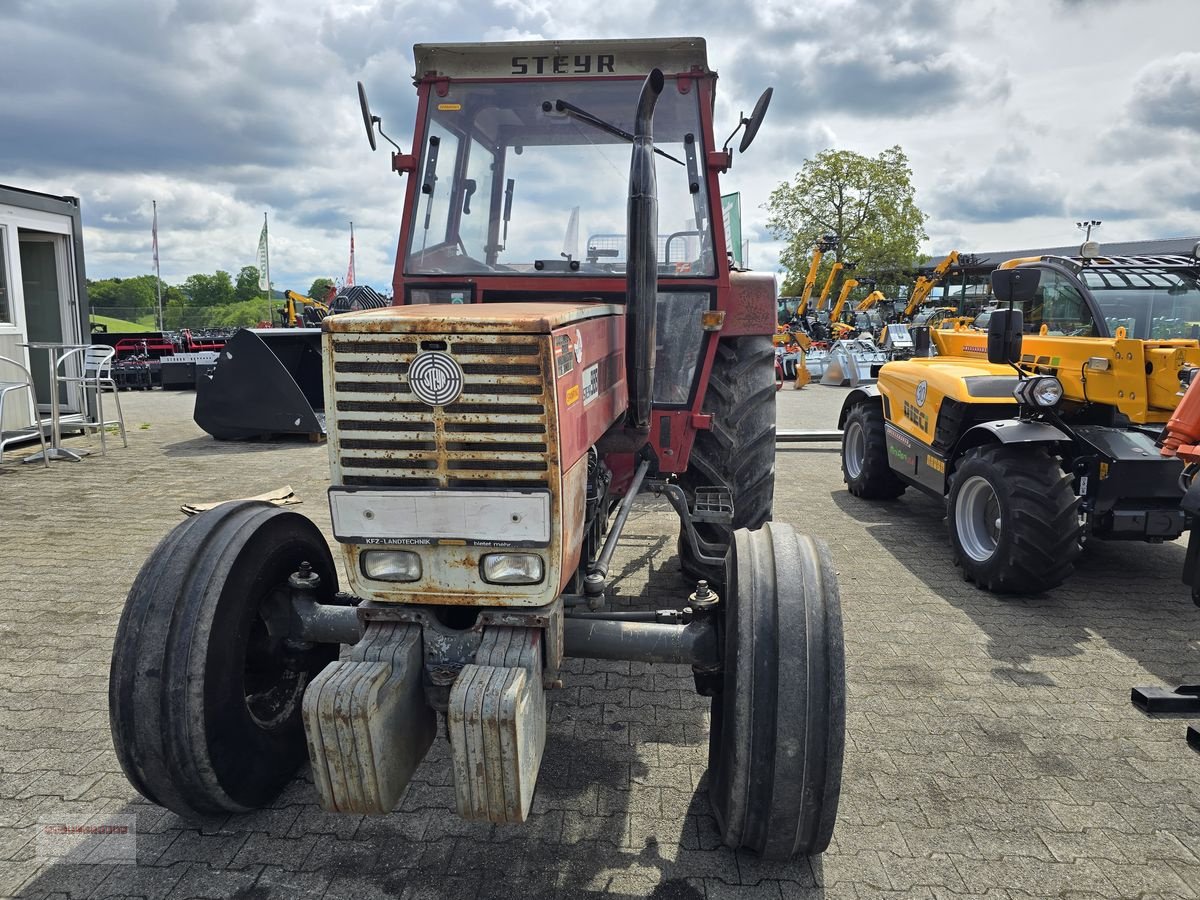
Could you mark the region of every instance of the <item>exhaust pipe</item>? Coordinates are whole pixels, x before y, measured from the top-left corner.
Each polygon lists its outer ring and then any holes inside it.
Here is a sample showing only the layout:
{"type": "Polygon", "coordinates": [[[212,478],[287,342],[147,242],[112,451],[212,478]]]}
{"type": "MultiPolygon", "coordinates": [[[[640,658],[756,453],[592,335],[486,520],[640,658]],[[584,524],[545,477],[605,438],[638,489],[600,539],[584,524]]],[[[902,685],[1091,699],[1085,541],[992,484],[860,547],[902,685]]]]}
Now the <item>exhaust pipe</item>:
{"type": "Polygon", "coordinates": [[[655,105],[665,83],[661,69],[655,68],[650,72],[641,89],[635,119],[629,183],[627,246],[627,286],[626,319],[627,379],[630,397],[628,416],[630,427],[648,433],[651,406],[653,398],[656,334],[657,257],[658,212],[652,122],[655,105]]]}

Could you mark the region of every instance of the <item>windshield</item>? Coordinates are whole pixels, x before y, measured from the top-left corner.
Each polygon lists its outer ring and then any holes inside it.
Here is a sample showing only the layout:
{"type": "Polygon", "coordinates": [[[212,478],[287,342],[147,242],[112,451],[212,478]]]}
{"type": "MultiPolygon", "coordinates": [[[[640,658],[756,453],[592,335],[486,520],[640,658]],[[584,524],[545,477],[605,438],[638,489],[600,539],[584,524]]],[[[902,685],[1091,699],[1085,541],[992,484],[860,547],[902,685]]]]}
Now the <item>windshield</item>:
{"type": "Polygon", "coordinates": [[[1085,268],[1079,276],[1091,291],[1107,323],[1110,335],[1119,327],[1125,327],[1129,337],[1140,339],[1194,338],[1200,336],[1200,287],[1195,270],[1085,268]]]}
{"type": "MultiPolygon", "coordinates": [[[[615,80],[496,83],[449,82],[445,96],[431,92],[425,144],[417,174],[420,179],[405,270],[411,274],[624,274],[626,225],[632,121],[642,80],[615,80]]],[[[654,114],[659,223],[658,254],[660,276],[712,276],[715,266],[705,187],[698,90],[681,93],[669,77],[654,114]]]]}

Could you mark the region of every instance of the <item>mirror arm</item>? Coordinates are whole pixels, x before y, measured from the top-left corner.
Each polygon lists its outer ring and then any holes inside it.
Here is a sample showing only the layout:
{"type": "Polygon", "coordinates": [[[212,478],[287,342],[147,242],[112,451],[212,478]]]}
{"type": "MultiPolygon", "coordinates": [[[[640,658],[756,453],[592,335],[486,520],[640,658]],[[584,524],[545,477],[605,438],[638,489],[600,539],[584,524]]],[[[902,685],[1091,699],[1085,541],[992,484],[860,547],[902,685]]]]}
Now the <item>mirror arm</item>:
{"type": "Polygon", "coordinates": [[[730,146],[733,139],[746,125],[748,121],[744,116],[744,112],[739,112],[739,123],[723,144],[721,152],[731,156],[730,146]]]}
{"type": "Polygon", "coordinates": [[[391,144],[396,150],[398,154],[402,154],[401,148],[387,135],[383,131],[381,125],[381,118],[378,116],[372,116],[372,121],[381,136],[391,144]]]}

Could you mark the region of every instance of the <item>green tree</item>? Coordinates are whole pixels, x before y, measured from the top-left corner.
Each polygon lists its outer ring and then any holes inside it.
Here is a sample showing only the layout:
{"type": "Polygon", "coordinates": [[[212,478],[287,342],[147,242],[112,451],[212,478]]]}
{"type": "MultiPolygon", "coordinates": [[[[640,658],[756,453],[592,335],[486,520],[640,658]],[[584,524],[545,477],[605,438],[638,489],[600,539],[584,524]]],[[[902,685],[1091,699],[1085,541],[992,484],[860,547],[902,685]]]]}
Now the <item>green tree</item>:
{"type": "Polygon", "coordinates": [[[928,237],[923,227],[927,217],[915,204],[911,169],[902,148],[896,145],[871,158],[851,151],[826,150],[805,162],[792,181],[780,184],[771,194],[766,207],[769,215],[767,226],[773,237],[787,242],[780,258],[787,275],[784,281],[784,295],[795,296],[802,289],[814,246],[824,234],[836,234],[836,247],[823,258],[814,295],[819,292],[834,260],[856,263],[855,278],[877,276],[884,291],[907,280],[900,274],[913,271],[922,260],[918,245],[928,237]]]}
{"type": "Polygon", "coordinates": [[[319,277],[315,279],[310,288],[307,296],[317,301],[324,302],[329,289],[335,284],[330,278],[324,277],[319,277]]]}
{"type": "Polygon", "coordinates": [[[212,325],[216,327],[241,327],[254,326],[261,322],[272,322],[274,303],[262,297],[258,297],[212,309],[212,325]]]}
{"type": "Polygon", "coordinates": [[[236,279],[235,294],[236,300],[240,302],[264,296],[266,292],[259,288],[260,270],[255,266],[246,266],[241,269],[236,279]]]}
{"type": "Polygon", "coordinates": [[[224,305],[234,302],[236,298],[235,286],[229,273],[222,269],[211,275],[197,274],[188,277],[181,288],[192,306],[215,306],[224,305]]]}

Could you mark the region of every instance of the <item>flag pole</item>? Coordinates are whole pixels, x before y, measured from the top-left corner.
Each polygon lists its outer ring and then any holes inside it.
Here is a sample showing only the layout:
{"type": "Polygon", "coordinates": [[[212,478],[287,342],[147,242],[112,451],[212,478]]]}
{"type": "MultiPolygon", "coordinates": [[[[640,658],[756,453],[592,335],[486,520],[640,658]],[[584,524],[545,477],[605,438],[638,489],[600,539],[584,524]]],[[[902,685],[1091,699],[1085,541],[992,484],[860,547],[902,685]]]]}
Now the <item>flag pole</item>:
{"type": "Polygon", "coordinates": [[[161,291],[161,278],[157,232],[157,211],[156,200],[152,200],[153,212],[153,259],[155,267],[156,282],[157,318],[158,329],[161,333],[164,326],[161,291]]]}

